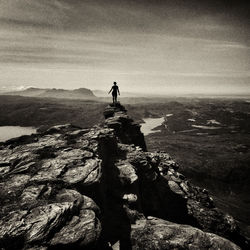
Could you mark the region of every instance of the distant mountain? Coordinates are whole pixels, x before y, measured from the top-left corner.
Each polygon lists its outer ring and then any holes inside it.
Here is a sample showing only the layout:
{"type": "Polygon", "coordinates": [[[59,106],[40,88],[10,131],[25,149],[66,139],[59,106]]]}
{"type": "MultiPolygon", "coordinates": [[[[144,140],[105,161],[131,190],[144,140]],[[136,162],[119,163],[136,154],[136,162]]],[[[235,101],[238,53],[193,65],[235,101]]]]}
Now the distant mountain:
{"type": "Polygon", "coordinates": [[[20,91],[5,92],[4,95],[14,95],[32,97],[44,97],[57,98],[76,99],[91,99],[96,98],[96,97],[91,90],[86,88],[82,88],[71,90],[60,89],[56,89],[54,88],[50,89],[34,88],[33,87],[20,91]]]}

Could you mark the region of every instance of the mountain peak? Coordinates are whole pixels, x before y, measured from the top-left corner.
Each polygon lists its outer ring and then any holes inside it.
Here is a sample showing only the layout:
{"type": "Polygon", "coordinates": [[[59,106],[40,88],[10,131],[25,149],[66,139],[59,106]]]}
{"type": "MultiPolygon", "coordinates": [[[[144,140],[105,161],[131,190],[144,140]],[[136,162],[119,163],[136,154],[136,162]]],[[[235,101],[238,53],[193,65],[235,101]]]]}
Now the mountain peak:
{"type": "Polygon", "coordinates": [[[172,248],[185,249],[187,245],[191,248],[200,249],[233,249],[248,247],[246,239],[241,235],[233,218],[215,207],[212,199],[206,190],[193,186],[178,170],[178,166],[166,152],[147,152],[144,137],[140,130],[140,125],[136,123],[127,115],[125,107],[120,104],[107,106],[104,112],[105,121],[101,124],[88,129],[84,129],[70,124],[55,126],[42,133],[10,140],[0,145],[1,191],[1,217],[0,241],[1,247],[8,249],[72,249],[72,247],[87,249],[111,249],[110,245],[116,246],[120,244],[121,249],[168,249],[172,248]]]}

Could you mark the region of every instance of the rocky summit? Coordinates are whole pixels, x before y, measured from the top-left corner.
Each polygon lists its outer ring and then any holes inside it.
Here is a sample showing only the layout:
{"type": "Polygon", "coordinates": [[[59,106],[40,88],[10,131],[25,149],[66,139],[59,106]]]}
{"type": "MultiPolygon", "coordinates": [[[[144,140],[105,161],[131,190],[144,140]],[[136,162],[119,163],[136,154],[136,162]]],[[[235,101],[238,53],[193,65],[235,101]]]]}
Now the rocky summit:
{"type": "Polygon", "coordinates": [[[249,243],[242,235],[235,221],[231,216],[216,208],[207,191],[191,184],[178,170],[178,166],[166,152],[148,152],[139,126],[126,114],[126,110],[121,104],[107,106],[104,112],[105,122],[88,129],[84,129],[69,124],[53,127],[45,132],[17,138],[0,144],[0,197],[1,201],[0,216],[0,249],[42,249],[194,249],[249,249],[249,243]]]}

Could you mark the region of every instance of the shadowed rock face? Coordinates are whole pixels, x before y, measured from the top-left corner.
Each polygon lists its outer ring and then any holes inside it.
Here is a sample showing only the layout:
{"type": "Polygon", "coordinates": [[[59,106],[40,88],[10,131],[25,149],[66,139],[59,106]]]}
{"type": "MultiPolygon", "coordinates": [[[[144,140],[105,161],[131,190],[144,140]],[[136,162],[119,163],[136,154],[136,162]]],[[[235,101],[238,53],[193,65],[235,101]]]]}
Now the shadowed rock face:
{"type": "Polygon", "coordinates": [[[241,235],[233,218],[215,207],[211,198],[205,190],[194,186],[181,174],[177,171],[178,167],[168,154],[164,152],[153,153],[147,152],[143,135],[140,131],[140,126],[127,116],[125,108],[120,105],[114,106],[109,106],[104,112],[106,119],[104,123],[89,129],[82,129],[69,124],[54,127],[43,133],[10,140],[0,145],[0,197],[1,201],[0,216],[0,249],[111,249],[110,245],[120,245],[120,249],[231,249],[248,248],[248,241],[241,235]]]}

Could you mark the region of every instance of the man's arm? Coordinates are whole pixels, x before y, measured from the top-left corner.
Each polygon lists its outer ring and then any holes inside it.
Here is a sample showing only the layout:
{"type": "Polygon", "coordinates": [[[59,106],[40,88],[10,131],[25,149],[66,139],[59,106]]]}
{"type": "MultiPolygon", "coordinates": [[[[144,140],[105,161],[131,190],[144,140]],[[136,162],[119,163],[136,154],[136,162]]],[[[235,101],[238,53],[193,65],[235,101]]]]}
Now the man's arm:
{"type": "Polygon", "coordinates": [[[113,86],[108,93],[109,95],[112,90],[113,88],[113,86]]]}
{"type": "Polygon", "coordinates": [[[117,87],[118,94],[120,95],[119,87],[117,87]]]}

